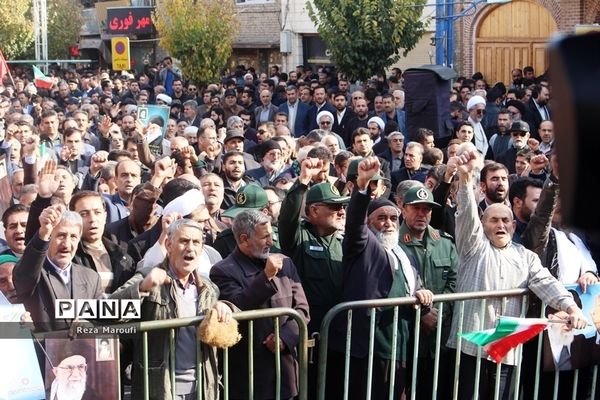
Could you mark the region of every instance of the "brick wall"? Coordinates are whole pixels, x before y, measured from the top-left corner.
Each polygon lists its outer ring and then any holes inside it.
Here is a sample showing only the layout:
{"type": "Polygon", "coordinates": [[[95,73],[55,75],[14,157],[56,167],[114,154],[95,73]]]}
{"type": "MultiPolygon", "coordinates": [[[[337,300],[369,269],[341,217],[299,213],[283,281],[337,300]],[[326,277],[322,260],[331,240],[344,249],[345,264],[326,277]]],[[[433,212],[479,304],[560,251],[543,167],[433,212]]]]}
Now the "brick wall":
{"type": "Polygon", "coordinates": [[[240,32],[234,43],[234,47],[239,47],[251,44],[274,45],[279,45],[280,37],[280,21],[281,13],[280,4],[277,2],[265,4],[241,5],[237,7],[238,15],[238,19],[240,22],[240,32]]]}
{"type": "MultiPolygon", "coordinates": [[[[496,6],[491,6],[479,5],[471,15],[466,16],[457,21],[455,25],[455,68],[460,75],[471,76],[473,72],[476,29],[478,25],[496,6]]],[[[572,31],[575,24],[600,22],[600,0],[537,0],[536,2],[547,9],[555,20],[559,31],[572,31]]],[[[458,5],[455,11],[458,14],[462,9],[458,5]]]]}

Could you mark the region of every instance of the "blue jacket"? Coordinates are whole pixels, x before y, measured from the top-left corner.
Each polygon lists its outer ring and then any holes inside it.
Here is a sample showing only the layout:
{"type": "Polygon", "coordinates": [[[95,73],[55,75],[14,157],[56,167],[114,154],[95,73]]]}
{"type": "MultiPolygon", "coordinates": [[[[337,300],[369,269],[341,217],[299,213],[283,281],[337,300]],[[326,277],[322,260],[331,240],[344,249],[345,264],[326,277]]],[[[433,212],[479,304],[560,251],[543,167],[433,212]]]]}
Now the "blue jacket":
{"type": "Polygon", "coordinates": [[[107,213],[107,218],[106,222],[107,224],[115,222],[124,218],[129,215],[129,211],[127,208],[127,203],[120,197],[118,193],[113,194],[115,195],[103,195],[107,213]]]}
{"type": "MultiPolygon", "coordinates": [[[[295,137],[299,137],[308,133],[308,129],[309,125],[308,120],[309,106],[297,99],[297,104],[296,117],[294,123],[294,130],[293,134],[295,137]]],[[[279,107],[279,112],[283,112],[289,115],[289,107],[287,102],[283,102],[279,107]]]]}

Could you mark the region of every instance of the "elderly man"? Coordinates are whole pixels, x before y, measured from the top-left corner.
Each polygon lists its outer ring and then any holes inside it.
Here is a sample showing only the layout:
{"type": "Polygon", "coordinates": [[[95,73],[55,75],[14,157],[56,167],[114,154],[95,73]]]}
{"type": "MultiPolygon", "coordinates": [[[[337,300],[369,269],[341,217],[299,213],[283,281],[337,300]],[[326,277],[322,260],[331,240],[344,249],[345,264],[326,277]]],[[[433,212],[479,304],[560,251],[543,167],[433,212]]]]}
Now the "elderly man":
{"type": "Polygon", "coordinates": [[[13,270],[13,280],[19,301],[23,303],[32,316],[36,329],[44,331],[67,329],[70,324],[64,320],[59,321],[55,319],[54,304],[56,299],[88,299],[99,298],[102,293],[102,289],[100,277],[97,272],[85,267],[71,263],[82,235],[83,222],[79,214],[65,210],[65,205],[57,204],[44,209],[39,217],[40,227],[25,249],[23,256],[13,270]]]}
{"type": "Polygon", "coordinates": [[[73,355],[63,359],[57,366],[51,369],[55,377],[51,385],[48,399],[57,400],[80,400],[86,391],[87,373],[87,360],[81,355],[73,355]]]}
{"type": "MultiPolygon", "coordinates": [[[[168,256],[159,265],[140,270],[124,285],[110,296],[114,299],[143,299],[141,312],[143,320],[161,320],[190,317],[206,314],[211,309],[217,313],[217,317],[220,322],[227,322],[231,319],[233,306],[218,301],[218,290],[211,281],[198,272],[197,268],[203,253],[203,226],[190,219],[180,219],[170,224],[167,231],[166,246],[168,256]]],[[[172,394],[173,385],[178,399],[195,399],[199,390],[203,399],[218,399],[219,385],[216,350],[208,345],[199,343],[196,336],[196,326],[178,328],[175,350],[175,372],[166,366],[158,371],[155,379],[149,379],[150,398],[161,399],[173,399],[172,394]],[[202,346],[202,360],[196,360],[196,351],[189,351],[199,345],[202,346]],[[198,361],[202,366],[201,370],[196,369],[198,361]],[[201,386],[197,386],[195,382],[201,382],[201,386]]],[[[171,355],[168,331],[158,331],[149,335],[148,365],[164,365],[171,355]]],[[[141,341],[137,341],[134,351],[134,367],[132,387],[133,399],[143,399],[144,389],[142,360],[144,356],[141,341]]]]}
{"type": "MultiPolygon", "coordinates": [[[[414,263],[399,246],[399,222],[400,212],[394,204],[385,199],[378,199],[371,202],[370,191],[370,181],[379,173],[380,163],[376,157],[368,157],[359,164],[356,186],[348,207],[348,216],[346,220],[342,265],[344,269],[343,290],[343,301],[350,301],[412,296],[416,296],[423,305],[429,306],[432,300],[433,292],[421,288],[420,278],[414,267],[414,263]]],[[[408,315],[401,315],[398,327],[393,326],[393,309],[376,310],[374,357],[372,366],[373,398],[381,399],[391,397],[388,380],[390,367],[396,369],[396,383],[393,389],[393,398],[402,398],[406,383],[406,345],[409,339],[408,315]],[[395,330],[397,330],[396,366],[390,365],[392,353],[392,344],[395,330]]],[[[350,378],[353,383],[352,399],[365,398],[368,366],[369,362],[368,351],[370,324],[370,310],[357,310],[353,315],[352,326],[350,378]]],[[[334,327],[339,337],[345,337],[346,327],[346,317],[337,320],[334,327]]],[[[331,349],[343,354],[345,347],[345,340],[331,341],[331,349]]],[[[344,370],[342,363],[342,368],[331,368],[340,371],[344,370]]],[[[408,310],[402,310],[402,314],[408,314],[408,310]]],[[[343,386],[335,385],[336,390],[343,386]]],[[[334,363],[340,362],[334,359],[334,363]]]]}
{"type": "MultiPolygon", "coordinates": [[[[481,157],[472,146],[466,146],[458,157],[459,184],[456,219],[456,243],[460,259],[456,292],[489,291],[516,288],[529,288],[544,302],[554,308],[568,313],[572,328],[581,329],[587,325],[586,318],[577,306],[572,297],[541,263],[535,253],[512,241],[515,225],[512,211],[507,205],[500,203],[488,205],[480,222],[473,187],[473,173],[481,164],[481,157]]],[[[486,311],[480,315],[480,301],[465,301],[464,319],[461,331],[467,332],[493,328],[498,315],[517,317],[521,315],[521,298],[500,299],[488,299],[486,311]]],[[[461,346],[461,367],[459,383],[459,399],[473,399],[478,350],[476,345],[462,341],[461,346]]],[[[514,350],[507,354],[500,366],[500,399],[508,399],[513,371],[518,359],[514,350]]],[[[497,365],[486,359],[481,359],[480,398],[489,398],[494,391],[497,365]]],[[[454,314],[448,347],[456,348],[459,325],[458,314],[454,314]]]]}
{"type": "Polygon", "coordinates": [[[10,303],[15,303],[17,299],[16,291],[14,286],[12,277],[14,266],[18,262],[18,258],[12,255],[7,254],[3,255],[0,255],[0,294],[4,296],[10,303]]]}
{"type": "Polygon", "coordinates": [[[505,151],[495,157],[495,161],[501,163],[507,167],[510,175],[516,173],[515,161],[516,161],[517,152],[526,148],[530,135],[530,129],[528,124],[523,121],[514,121],[510,128],[510,134],[512,138],[512,145],[505,151]]]}
{"type": "Polygon", "coordinates": [[[485,112],[486,101],[482,96],[472,96],[467,103],[467,110],[469,114],[468,121],[474,126],[474,137],[477,150],[484,156],[487,154],[489,146],[487,137],[481,122],[483,119],[485,112]]]}
{"type": "MultiPolygon", "coordinates": [[[[291,259],[279,254],[270,254],[270,249],[273,243],[270,217],[257,210],[248,210],[242,212],[235,217],[232,228],[237,244],[236,249],[224,260],[214,265],[210,273],[211,280],[216,283],[220,290],[220,298],[231,302],[242,310],[263,309],[275,307],[289,307],[298,311],[305,321],[309,322],[309,309],[299,276],[291,259]]],[[[277,342],[272,318],[254,322],[253,363],[261,367],[254,369],[254,398],[258,400],[275,398],[275,354],[277,342]]],[[[281,390],[279,394],[282,399],[290,399],[298,394],[296,350],[299,337],[299,328],[296,322],[288,317],[279,317],[280,331],[279,349],[281,360],[281,390]]],[[[242,329],[242,342],[229,350],[229,371],[235,371],[240,376],[248,376],[248,335],[244,325],[242,329]]],[[[231,399],[248,399],[248,381],[243,379],[230,388],[229,395],[231,399]]]]}
{"type": "Polygon", "coordinates": [[[249,170],[245,173],[262,186],[269,186],[286,170],[281,148],[278,142],[274,140],[267,140],[260,144],[258,154],[260,159],[261,167],[249,170]]]}

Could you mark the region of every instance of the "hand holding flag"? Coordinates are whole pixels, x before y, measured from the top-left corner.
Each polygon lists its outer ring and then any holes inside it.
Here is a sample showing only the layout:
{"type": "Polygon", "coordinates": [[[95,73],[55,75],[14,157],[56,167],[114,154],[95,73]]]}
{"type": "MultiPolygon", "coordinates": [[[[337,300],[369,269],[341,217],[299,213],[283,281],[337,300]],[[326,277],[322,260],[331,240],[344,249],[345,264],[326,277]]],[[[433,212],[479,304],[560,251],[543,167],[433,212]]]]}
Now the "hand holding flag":
{"type": "Polygon", "coordinates": [[[461,334],[460,336],[471,342],[484,347],[484,349],[488,354],[496,363],[500,363],[509,351],[535,337],[547,327],[549,323],[567,323],[570,321],[562,320],[550,320],[543,318],[521,318],[500,316],[495,329],[491,329],[461,334]]]}

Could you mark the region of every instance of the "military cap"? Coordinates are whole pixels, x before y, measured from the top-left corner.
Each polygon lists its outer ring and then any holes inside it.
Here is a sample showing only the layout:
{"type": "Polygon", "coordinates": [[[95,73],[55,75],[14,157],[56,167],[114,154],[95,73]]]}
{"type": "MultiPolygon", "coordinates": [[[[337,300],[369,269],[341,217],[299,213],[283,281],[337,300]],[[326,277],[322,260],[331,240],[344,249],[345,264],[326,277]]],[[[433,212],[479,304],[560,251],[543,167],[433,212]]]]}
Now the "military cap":
{"type": "Polygon", "coordinates": [[[325,182],[312,186],[309,190],[306,197],[306,204],[321,203],[330,204],[334,204],[347,203],[350,198],[346,196],[341,196],[338,190],[331,183],[325,182]]]}
{"type": "Polygon", "coordinates": [[[440,207],[440,204],[434,201],[433,194],[426,187],[417,186],[408,190],[404,197],[404,205],[421,204],[428,204],[433,206],[440,207]]]}
{"type": "Polygon", "coordinates": [[[235,205],[223,212],[222,216],[233,218],[242,211],[250,209],[260,210],[268,206],[268,198],[267,194],[263,188],[254,184],[248,184],[238,190],[235,197],[235,205]]]}

